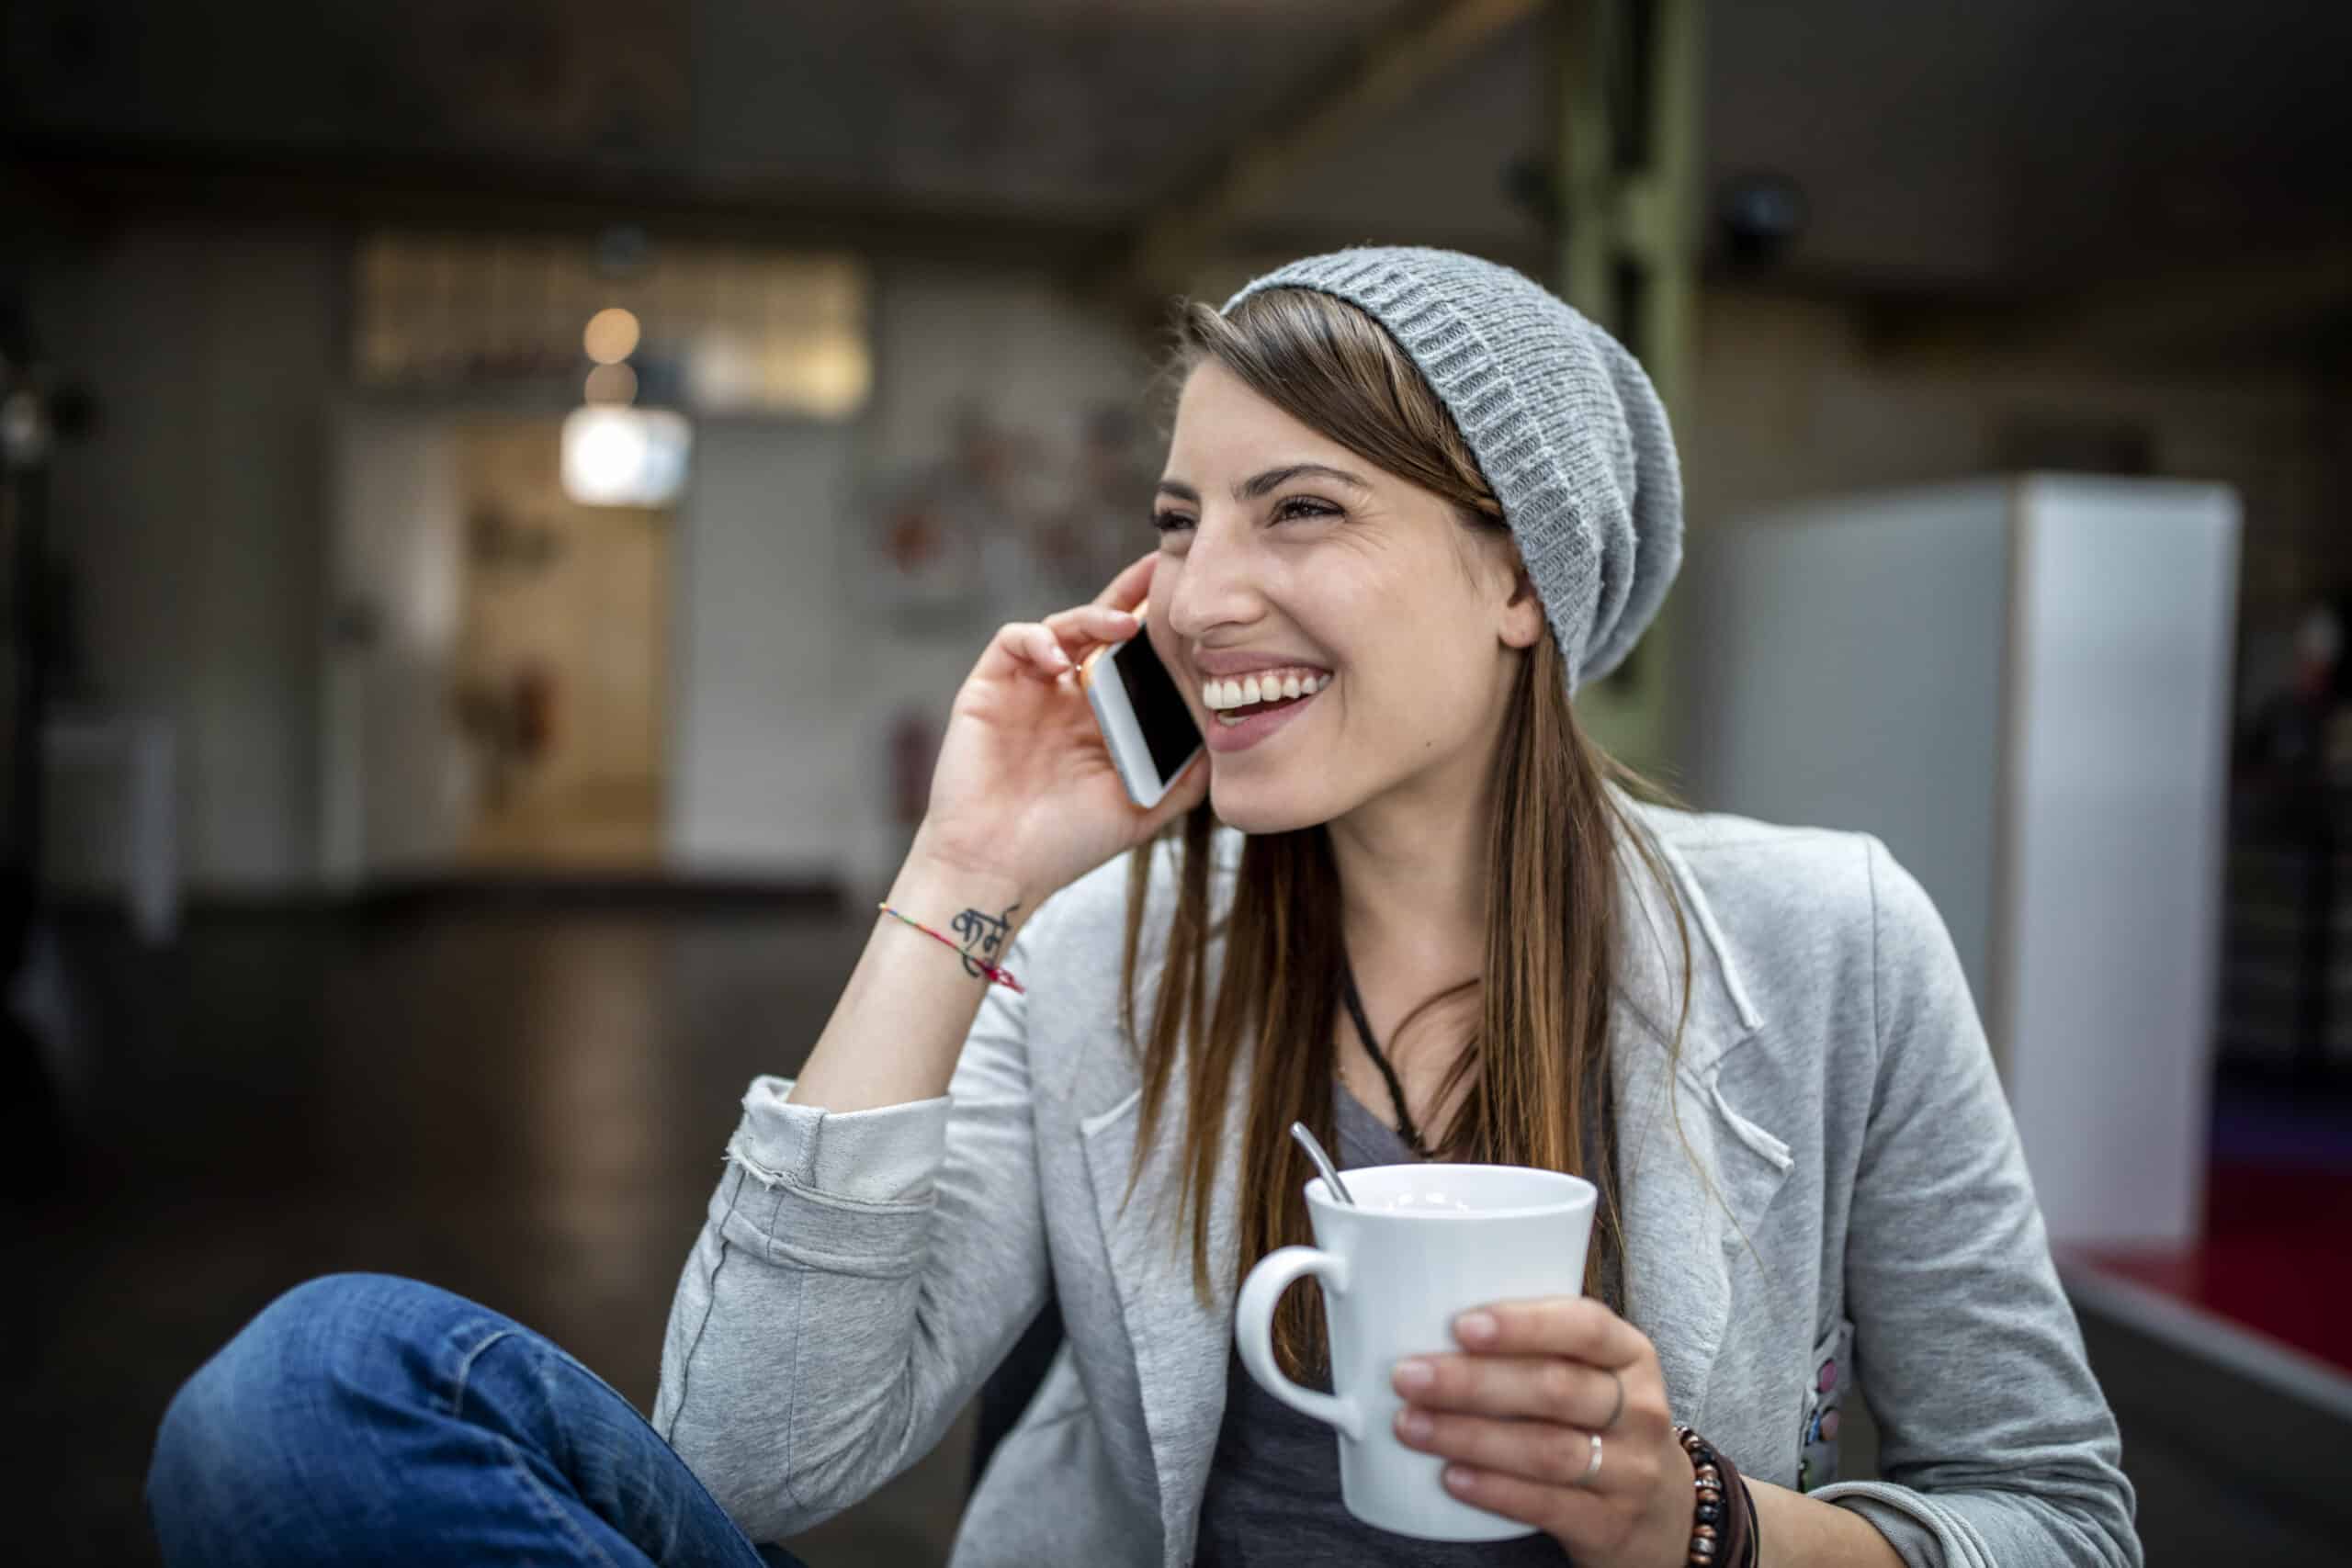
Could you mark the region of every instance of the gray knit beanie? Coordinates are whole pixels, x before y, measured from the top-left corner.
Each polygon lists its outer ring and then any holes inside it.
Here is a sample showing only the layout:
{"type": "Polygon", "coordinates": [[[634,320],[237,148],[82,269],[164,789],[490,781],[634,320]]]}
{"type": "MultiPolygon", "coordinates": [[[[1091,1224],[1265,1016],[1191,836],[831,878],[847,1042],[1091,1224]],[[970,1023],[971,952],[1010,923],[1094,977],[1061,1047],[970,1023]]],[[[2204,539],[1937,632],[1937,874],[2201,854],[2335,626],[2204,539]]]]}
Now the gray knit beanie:
{"type": "Polygon", "coordinates": [[[1460,253],[1421,247],[1363,247],[1300,259],[1248,283],[1222,307],[1225,314],[1251,294],[1285,286],[1317,290],[1352,303],[1379,322],[1403,348],[1452,414],[1499,502],[1567,665],[1570,689],[1605,675],[1622,660],[1655,615],[1680,563],[1682,539],[1680,480],[1666,413],[1640,364],[1607,333],[1517,270],[1460,253]]]}

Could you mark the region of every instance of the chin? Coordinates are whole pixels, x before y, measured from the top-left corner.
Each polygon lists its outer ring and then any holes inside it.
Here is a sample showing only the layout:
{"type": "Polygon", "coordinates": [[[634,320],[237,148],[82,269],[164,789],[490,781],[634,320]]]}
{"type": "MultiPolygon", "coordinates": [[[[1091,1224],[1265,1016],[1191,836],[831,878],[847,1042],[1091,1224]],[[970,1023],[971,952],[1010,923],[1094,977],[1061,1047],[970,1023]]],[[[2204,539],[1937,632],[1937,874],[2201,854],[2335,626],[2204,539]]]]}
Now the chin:
{"type": "Polygon", "coordinates": [[[1213,761],[1209,800],[1217,820],[1249,836],[1293,831],[1324,823],[1339,814],[1325,791],[1299,787],[1298,783],[1283,777],[1241,778],[1229,773],[1224,765],[1213,761]]]}

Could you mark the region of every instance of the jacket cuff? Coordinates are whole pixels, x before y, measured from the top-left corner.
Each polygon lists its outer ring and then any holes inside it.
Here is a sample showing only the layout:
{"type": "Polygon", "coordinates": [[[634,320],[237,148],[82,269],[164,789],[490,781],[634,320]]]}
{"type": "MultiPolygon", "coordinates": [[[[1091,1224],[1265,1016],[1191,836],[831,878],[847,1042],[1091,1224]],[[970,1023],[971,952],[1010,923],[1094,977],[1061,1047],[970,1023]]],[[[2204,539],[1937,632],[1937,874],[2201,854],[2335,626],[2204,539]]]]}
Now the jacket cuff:
{"type": "Polygon", "coordinates": [[[1998,1568],[1988,1544],[1970,1522],[1955,1511],[1939,1506],[1925,1493],[1883,1481],[1856,1481],[1830,1483],[1805,1494],[1813,1499],[1845,1507],[1863,1517],[1883,1535],[1909,1568],[1998,1568]]]}
{"type": "Polygon", "coordinates": [[[902,1203],[925,1198],[944,1158],[951,1100],[944,1096],[869,1110],[839,1113],[786,1100],[796,1080],[764,1074],[755,1079],[741,1100],[743,1114],[726,1148],[729,1157],[744,1166],[763,1187],[786,1183],[821,1197],[863,1203],[902,1203]]]}

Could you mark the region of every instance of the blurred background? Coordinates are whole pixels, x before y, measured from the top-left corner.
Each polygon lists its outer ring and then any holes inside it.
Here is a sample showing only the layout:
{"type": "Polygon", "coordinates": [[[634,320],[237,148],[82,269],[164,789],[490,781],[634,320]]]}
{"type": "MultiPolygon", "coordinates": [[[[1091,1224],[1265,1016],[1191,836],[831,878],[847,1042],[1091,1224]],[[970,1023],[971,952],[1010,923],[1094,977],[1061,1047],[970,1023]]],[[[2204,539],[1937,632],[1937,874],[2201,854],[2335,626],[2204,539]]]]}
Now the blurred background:
{"type": "MultiPolygon", "coordinates": [[[[1225,292],[1282,259],[1361,242],[1453,245],[1543,278],[1635,347],[1673,409],[1689,490],[1690,567],[1658,633],[1580,708],[1612,747],[1706,807],[1879,832],[1938,898],[1983,1010],[2159,1563],[2340,1561],[2352,1401],[2352,8],[2318,0],[931,0],[178,5],[22,0],[0,11],[0,982],[6,993],[7,1531],[28,1561],[152,1561],[138,1495],[154,1423],[179,1380],[278,1291],[330,1269],[420,1274],[532,1323],[648,1404],[666,1306],[749,1077],[794,1069],[829,1010],[916,820],[948,698],[993,626],[1083,599],[1137,552],[1163,448],[1148,385],[1172,298],[1225,292]]],[[[941,1562],[974,1463],[968,1420],[932,1459],[797,1547],[818,1563],[941,1562]]]]}

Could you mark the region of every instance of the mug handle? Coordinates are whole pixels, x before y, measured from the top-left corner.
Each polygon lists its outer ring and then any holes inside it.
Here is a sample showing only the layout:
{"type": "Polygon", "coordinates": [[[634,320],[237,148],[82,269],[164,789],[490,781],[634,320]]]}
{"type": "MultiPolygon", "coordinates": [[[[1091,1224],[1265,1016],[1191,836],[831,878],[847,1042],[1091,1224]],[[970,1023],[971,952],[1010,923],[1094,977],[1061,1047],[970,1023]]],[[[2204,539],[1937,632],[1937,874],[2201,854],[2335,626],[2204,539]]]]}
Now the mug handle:
{"type": "Polygon", "coordinates": [[[1282,1373],[1273,1353],[1271,1322],[1279,1298],[1297,1279],[1315,1275],[1329,1292],[1345,1293],[1350,1272],[1344,1257],[1306,1246],[1289,1246],[1269,1254],[1251,1269],[1238,1294],[1236,1311],[1237,1349],[1247,1371],[1268,1393],[1303,1414],[1333,1427],[1351,1440],[1362,1441],[1362,1413],[1356,1399],[1305,1389],[1282,1373]]]}

